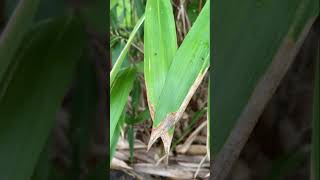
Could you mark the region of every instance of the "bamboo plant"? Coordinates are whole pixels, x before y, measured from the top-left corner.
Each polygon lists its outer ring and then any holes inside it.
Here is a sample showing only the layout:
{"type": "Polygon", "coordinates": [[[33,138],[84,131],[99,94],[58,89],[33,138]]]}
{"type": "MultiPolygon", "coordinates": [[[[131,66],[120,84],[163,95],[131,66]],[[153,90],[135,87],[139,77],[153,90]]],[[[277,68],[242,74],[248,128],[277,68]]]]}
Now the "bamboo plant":
{"type": "MultiPolygon", "coordinates": [[[[174,130],[174,125],[178,122],[186,108],[191,98],[202,81],[209,67],[210,42],[209,44],[210,34],[209,29],[210,1],[207,1],[195,22],[179,48],[178,49],[176,30],[173,14],[172,5],[170,0],[148,0],[145,9],[145,20],[143,15],[142,20],[137,23],[136,27],[139,26],[144,19],[144,76],[147,92],[148,105],[151,118],[153,122],[153,126],[148,148],[149,149],[160,136],[164,144],[166,154],[168,155],[169,153],[174,130]]],[[[111,95],[111,114],[110,125],[111,123],[110,137],[114,137],[114,132],[120,119],[120,110],[117,116],[113,116],[114,113],[112,105],[114,101],[116,101],[115,97],[111,95]]],[[[113,80],[117,78],[117,73],[110,73],[111,85],[111,92],[115,85],[113,80]]],[[[117,61],[114,68],[121,67],[122,61],[117,61]]],[[[125,48],[120,55],[124,57],[128,51],[125,48]]],[[[137,28],[134,28],[130,37],[137,32],[137,28]]],[[[126,103],[116,107],[122,110],[126,103]]],[[[126,47],[127,49],[132,41],[128,41],[126,47]]],[[[127,92],[124,97],[129,97],[127,92]]],[[[118,72],[113,69],[112,72],[118,72]]]]}

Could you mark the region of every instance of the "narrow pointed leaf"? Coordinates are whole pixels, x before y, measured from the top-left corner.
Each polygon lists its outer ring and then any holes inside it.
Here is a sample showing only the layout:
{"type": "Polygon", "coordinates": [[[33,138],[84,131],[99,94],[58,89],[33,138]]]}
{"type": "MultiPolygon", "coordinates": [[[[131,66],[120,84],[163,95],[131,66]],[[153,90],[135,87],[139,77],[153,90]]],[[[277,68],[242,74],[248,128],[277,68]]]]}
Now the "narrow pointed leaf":
{"type": "Polygon", "coordinates": [[[113,86],[111,87],[110,94],[111,99],[110,100],[110,142],[114,141],[114,137],[116,133],[118,126],[121,115],[125,108],[125,106],[127,102],[129,94],[132,88],[135,77],[136,70],[132,67],[129,67],[119,72],[119,73],[115,81],[113,86]]]}
{"type": "Polygon", "coordinates": [[[146,7],[146,18],[144,28],[144,71],[145,80],[146,84],[149,107],[152,118],[154,118],[154,108],[158,101],[160,95],[170,67],[177,49],[177,42],[175,26],[172,7],[170,0],[148,0],[146,7]]]}
{"type": "Polygon", "coordinates": [[[126,118],[125,110],[120,117],[120,119],[119,119],[115,129],[113,133],[112,139],[111,137],[110,140],[110,154],[109,159],[111,165],[112,159],[112,158],[116,150],[116,148],[120,134],[120,131],[123,124],[126,118]]]}
{"type": "MultiPolygon", "coordinates": [[[[155,105],[157,104],[161,94],[163,86],[167,76],[170,66],[172,62],[177,49],[177,41],[175,25],[172,6],[170,0],[148,0],[146,6],[146,18],[144,28],[145,28],[144,35],[144,74],[147,91],[148,105],[150,113],[152,120],[154,120],[155,109],[155,105]]],[[[166,132],[162,137],[166,152],[168,153],[172,139],[174,129],[171,127],[170,132],[166,132]]]]}

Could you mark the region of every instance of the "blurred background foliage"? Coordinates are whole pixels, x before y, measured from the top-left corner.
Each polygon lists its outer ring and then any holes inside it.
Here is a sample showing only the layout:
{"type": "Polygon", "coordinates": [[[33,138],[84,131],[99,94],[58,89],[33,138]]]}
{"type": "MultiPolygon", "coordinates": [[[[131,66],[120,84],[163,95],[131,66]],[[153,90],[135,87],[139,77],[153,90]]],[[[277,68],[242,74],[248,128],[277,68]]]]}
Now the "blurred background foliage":
{"type": "Polygon", "coordinates": [[[317,61],[319,61],[319,56],[315,53],[319,46],[320,35],[317,26],[320,22],[318,17],[317,23],[316,21],[304,41],[293,63],[279,86],[265,108],[261,116],[248,141],[244,147],[230,174],[229,179],[234,180],[264,179],[273,180],[302,180],[316,178],[316,166],[312,171],[312,162],[319,162],[317,156],[311,156],[311,153],[317,153],[312,151],[313,144],[317,144],[318,130],[318,119],[313,120],[313,104],[318,98],[314,97],[315,90],[316,78],[320,76],[316,73],[317,61]],[[314,139],[311,135],[314,134],[314,139]]]}
{"type": "MultiPolygon", "coordinates": [[[[108,71],[106,67],[107,47],[106,43],[108,27],[106,21],[106,1],[102,0],[41,0],[31,25],[26,27],[27,33],[20,32],[23,36],[22,40],[15,52],[3,79],[0,79],[0,105],[1,109],[0,114],[0,180],[24,180],[99,179],[105,179],[107,175],[107,142],[106,138],[107,118],[106,95],[107,87],[106,79],[108,71]]],[[[1,0],[0,5],[0,29],[1,35],[14,10],[20,0],[1,0]]],[[[0,59],[1,63],[5,59],[0,59]]]]}

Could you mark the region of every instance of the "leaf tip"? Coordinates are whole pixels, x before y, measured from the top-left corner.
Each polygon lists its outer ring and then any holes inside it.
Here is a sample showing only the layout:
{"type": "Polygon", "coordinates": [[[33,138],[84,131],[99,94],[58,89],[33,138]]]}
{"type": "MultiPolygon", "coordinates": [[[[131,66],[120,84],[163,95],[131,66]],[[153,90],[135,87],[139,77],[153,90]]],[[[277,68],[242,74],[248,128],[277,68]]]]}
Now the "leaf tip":
{"type": "Polygon", "coordinates": [[[152,129],[152,130],[149,142],[147,147],[147,151],[149,151],[150,150],[152,146],[155,142],[160,136],[160,131],[159,133],[156,129],[152,129]]]}

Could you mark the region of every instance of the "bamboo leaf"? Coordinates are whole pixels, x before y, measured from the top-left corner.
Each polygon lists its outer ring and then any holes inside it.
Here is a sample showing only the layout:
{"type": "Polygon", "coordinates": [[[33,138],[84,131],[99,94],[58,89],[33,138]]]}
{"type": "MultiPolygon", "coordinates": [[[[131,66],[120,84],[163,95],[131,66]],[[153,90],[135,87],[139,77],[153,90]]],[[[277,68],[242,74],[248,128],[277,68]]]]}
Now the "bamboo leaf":
{"type": "Polygon", "coordinates": [[[154,120],[154,108],[158,101],[160,95],[170,67],[177,49],[177,42],[175,26],[172,7],[170,0],[148,0],[146,7],[146,15],[144,35],[144,73],[148,100],[151,116],[154,120]]]}
{"type": "Polygon", "coordinates": [[[135,26],[129,37],[129,38],[124,48],[121,52],[114,66],[111,71],[110,76],[110,87],[112,86],[116,78],[118,73],[120,70],[122,64],[128,51],[131,44],[133,40],[133,39],[138,31],[143,22],[144,22],[145,16],[143,15],[139,20],[135,26]]]}
{"type": "Polygon", "coordinates": [[[31,176],[40,154],[50,133],[56,113],[58,109],[71,80],[75,63],[79,57],[84,45],[84,28],[77,18],[71,17],[54,20],[46,26],[32,42],[25,53],[21,58],[20,62],[8,86],[8,89],[0,101],[0,119],[2,120],[0,126],[0,176],[2,180],[28,180],[31,176]]]}
{"type": "Polygon", "coordinates": [[[121,115],[119,120],[113,133],[113,137],[111,138],[110,139],[110,163],[111,165],[113,155],[114,155],[118,141],[120,134],[121,127],[122,127],[124,122],[126,118],[125,110],[121,115]]]}
{"type": "Polygon", "coordinates": [[[158,102],[155,108],[155,115],[151,137],[149,143],[149,147],[154,143],[156,139],[166,132],[170,128],[179,120],[188,104],[195,91],[201,82],[207,71],[209,66],[209,53],[210,25],[209,21],[210,13],[210,1],[207,1],[200,14],[193,26],[175,55],[169,70],[158,102]]]}
{"type": "Polygon", "coordinates": [[[40,0],[20,0],[20,1],[15,10],[4,30],[1,35],[0,40],[0,82],[1,82],[12,60],[14,55],[20,44],[26,32],[27,32],[31,25],[40,0]]]}
{"type": "MultiPolygon", "coordinates": [[[[116,127],[118,126],[121,115],[125,108],[129,94],[132,88],[135,77],[136,70],[132,67],[129,67],[119,72],[119,73],[115,81],[113,86],[111,87],[110,94],[111,99],[110,100],[110,142],[111,142],[115,141],[113,136],[116,136],[116,130],[121,127],[116,127]]],[[[114,147],[110,147],[111,150],[114,147]]],[[[111,163],[111,160],[112,156],[111,156],[110,161],[111,163]]],[[[112,142],[111,145],[113,144],[112,142]]]]}
{"type": "MultiPolygon", "coordinates": [[[[161,94],[163,86],[165,82],[170,66],[172,62],[177,49],[177,40],[174,20],[172,6],[170,0],[148,0],[146,6],[146,18],[144,28],[145,28],[144,33],[144,74],[147,91],[148,105],[150,114],[153,121],[154,119],[155,109],[155,105],[157,104],[161,94]]],[[[169,132],[166,132],[166,134],[161,136],[162,140],[164,144],[166,153],[169,154],[170,145],[172,140],[173,134],[174,129],[172,127],[169,132]]]]}

